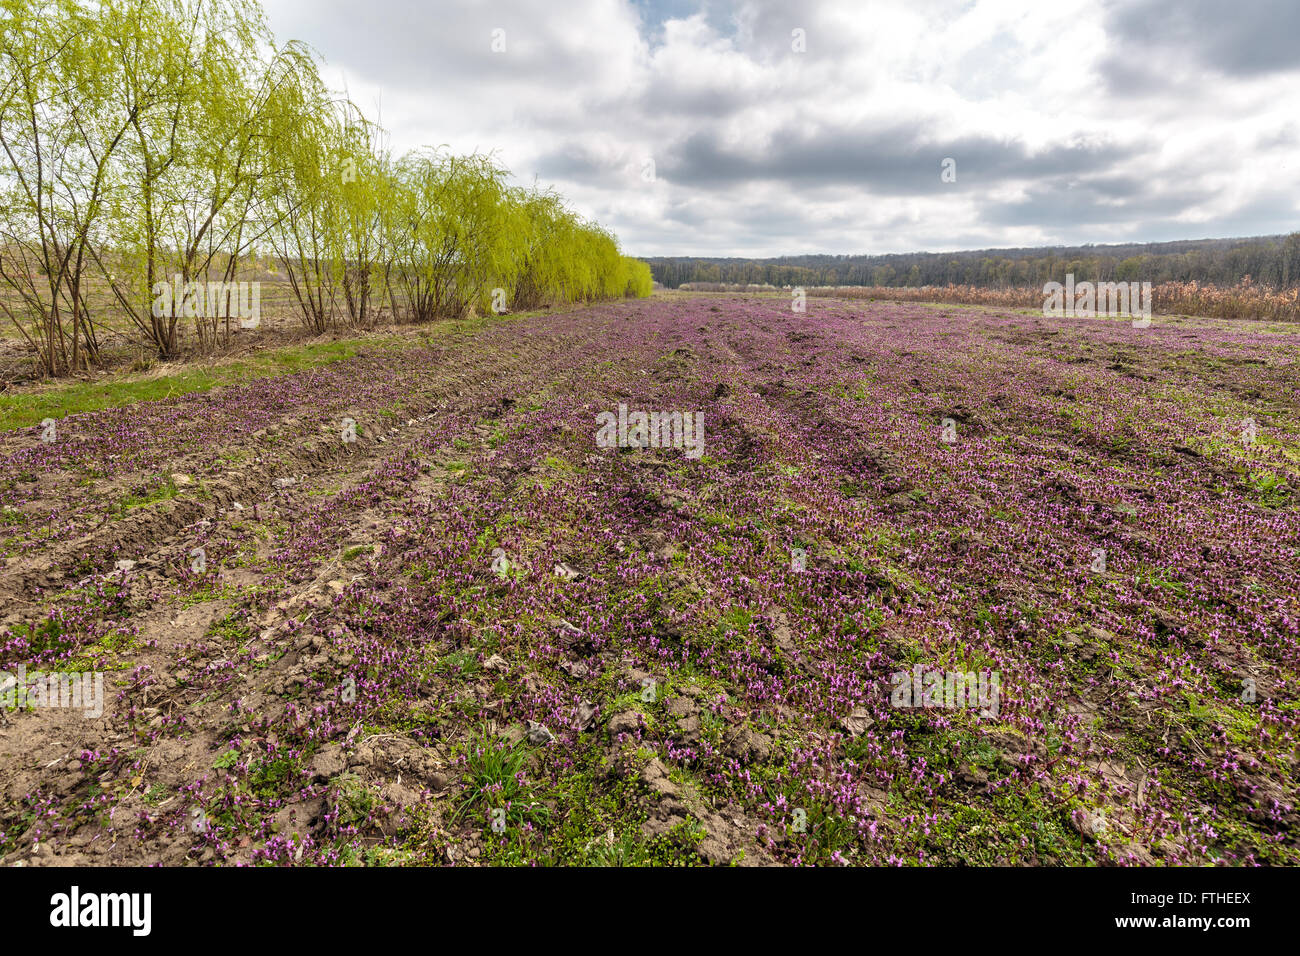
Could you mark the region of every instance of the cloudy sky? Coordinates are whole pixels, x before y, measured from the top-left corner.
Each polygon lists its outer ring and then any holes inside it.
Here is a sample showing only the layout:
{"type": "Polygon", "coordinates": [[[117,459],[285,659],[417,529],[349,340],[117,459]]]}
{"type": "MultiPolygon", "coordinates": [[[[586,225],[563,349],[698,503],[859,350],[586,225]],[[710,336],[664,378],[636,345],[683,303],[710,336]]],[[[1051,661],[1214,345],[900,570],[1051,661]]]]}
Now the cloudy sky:
{"type": "Polygon", "coordinates": [[[1274,234],[1300,230],[1300,3],[1295,0],[797,0],[485,0],[263,0],[276,38],[307,41],[324,58],[323,75],[387,127],[395,151],[444,144],[457,151],[492,151],[523,182],[554,186],[582,213],[612,228],[629,254],[768,256],[805,253],[873,253],[1274,234]],[[955,182],[942,179],[944,159],[955,161],[955,182]]]}

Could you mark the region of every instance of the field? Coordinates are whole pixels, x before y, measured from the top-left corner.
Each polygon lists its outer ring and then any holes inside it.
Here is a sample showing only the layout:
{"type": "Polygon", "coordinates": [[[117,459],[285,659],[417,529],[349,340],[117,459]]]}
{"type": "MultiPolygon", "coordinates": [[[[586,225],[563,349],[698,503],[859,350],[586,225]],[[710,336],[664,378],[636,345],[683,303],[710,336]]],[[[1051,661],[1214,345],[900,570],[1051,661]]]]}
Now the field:
{"type": "Polygon", "coordinates": [[[788,295],[663,295],[372,339],[266,377],[204,383],[202,390],[58,416],[51,432],[33,412],[0,436],[0,671],[104,672],[102,716],[63,706],[0,712],[0,864],[394,864],[1246,865],[1300,863],[1296,778],[1300,604],[1300,327],[1161,316],[1143,330],[1124,320],[1051,319],[1005,310],[810,297],[806,313],[791,312],[788,295]],[[702,414],[703,448],[600,446],[597,417],[619,409],[702,414]],[[995,695],[974,707],[899,698],[897,674],[972,674],[995,695]]]}
{"type": "MultiPolygon", "coordinates": [[[[1153,283],[1150,297],[1152,310],[1158,314],[1292,322],[1300,321],[1300,288],[1272,288],[1255,284],[1248,278],[1231,285],[1218,285],[1190,281],[1153,283]]],[[[858,286],[808,285],[806,295],[855,300],[859,299],[991,306],[1003,309],[1029,309],[1041,313],[1047,298],[1041,285],[1013,285],[995,286],[951,283],[946,285],[900,286],[858,286]]],[[[678,287],[683,291],[759,293],[776,290],[772,285],[746,285],[715,282],[691,282],[678,287]]],[[[1103,305],[1098,312],[1107,312],[1103,305]]]]}

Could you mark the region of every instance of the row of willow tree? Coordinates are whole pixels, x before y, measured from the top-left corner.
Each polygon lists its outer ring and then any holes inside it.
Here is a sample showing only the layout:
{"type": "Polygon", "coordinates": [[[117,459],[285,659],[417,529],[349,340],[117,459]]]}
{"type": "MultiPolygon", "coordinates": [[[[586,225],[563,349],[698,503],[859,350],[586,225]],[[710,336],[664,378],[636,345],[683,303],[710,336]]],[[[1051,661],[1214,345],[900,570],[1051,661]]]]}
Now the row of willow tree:
{"type": "Polygon", "coordinates": [[[312,52],[297,41],[276,45],[256,0],[0,0],[0,308],[35,352],[43,374],[66,374],[101,363],[105,335],[122,334],[163,359],[178,354],[189,328],[202,348],[217,346],[230,337],[231,321],[183,295],[159,309],[157,283],[228,283],[274,276],[287,288],[292,309],[307,329],[320,333],[339,323],[368,328],[382,317],[420,322],[495,308],[525,309],[560,303],[651,293],[648,266],[621,255],[614,235],[574,214],[555,193],[511,186],[508,172],[490,157],[424,150],[397,157],[386,148],[386,133],[349,101],[325,88],[312,52]]]}

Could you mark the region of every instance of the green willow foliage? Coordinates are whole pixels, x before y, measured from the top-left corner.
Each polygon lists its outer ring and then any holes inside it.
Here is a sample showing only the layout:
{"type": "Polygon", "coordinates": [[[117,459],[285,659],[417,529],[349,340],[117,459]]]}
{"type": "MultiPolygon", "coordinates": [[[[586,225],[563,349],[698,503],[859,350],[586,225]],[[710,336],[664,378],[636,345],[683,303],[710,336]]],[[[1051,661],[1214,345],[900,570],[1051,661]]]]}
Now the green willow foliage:
{"type": "Polygon", "coordinates": [[[45,374],[66,374],[101,362],[99,328],[106,316],[126,320],[136,342],[164,358],[178,353],[182,320],[191,321],[199,347],[216,346],[231,335],[230,316],[187,307],[184,295],[158,309],[156,284],[283,280],[302,325],[319,333],[340,322],[369,328],[383,316],[414,321],[651,293],[650,267],[622,255],[612,234],[576,216],[554,193],[510,187],[507,171],[488,157],[426,150],[395,158],[386,150],[384,131],[324,86],[311,51],[295,41],[276,45],[256,0],[0,0],[0,309],[33,349],[45,374]]]}

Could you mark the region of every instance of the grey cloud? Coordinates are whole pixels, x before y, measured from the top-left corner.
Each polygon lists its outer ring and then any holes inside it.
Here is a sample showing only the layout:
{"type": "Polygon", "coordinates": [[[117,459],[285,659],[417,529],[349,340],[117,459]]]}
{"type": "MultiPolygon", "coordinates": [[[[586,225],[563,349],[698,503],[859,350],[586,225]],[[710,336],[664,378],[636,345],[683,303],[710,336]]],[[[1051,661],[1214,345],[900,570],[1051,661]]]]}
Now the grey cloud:
{"type": "Polygon", "coordinates": [[[871,130],[821,129],[811,136],[794,134],[778,135],[769,147],[743,150],[725,145],[718,133],[701,131],[691,134],[683,142],[667,150],[658,170],[669,181],[685,186],[708,187],[755,180],[780,181],[795,185],[841,186],[852,185],[868,187],[872,192],[894,195],[933,195],[941,188],[953,191],[986,188],[1009,181],[1105,170],[1133,154],[1134,146],[1058,146],[1033,154],[1023,143],[976,136],[927,141],[923,124],[871,130]],[[942,161],[948,158],[955,160],[957,176],[954,184],[940,181],[942,161]]]}
{"type": "MultiPolygon", "coordinates": [[[[981,219],[990,225],[1011,226],[1042,226],[1046,228],[1115,227],[1130,229],[1142,222],[1172,221],[1174,217],[1190,208],[1215,197],[1209,189],[1185,188],[1180,191],[1162,191],[1155,180],[1145,183],[1140,177],[1100,177],[1098,182],[1057,180],[1035,184],[1024,199],[1011,202],[989,204],[981,210],[981,219]]],[[[1099,237],[1094,242],[1110,241],[1099,237]]]]}
{"type": "Polygon", "coordinates": [[[1123,54],[1137,55],[1160,48],[1170,49],[1203,65],[1228,75],[1249,76],[1300,68],[1300,5],[1291,0],[1182,0],[1172,3],[1167,0],[1137,0],[1113,5],[1107,31],[1121,43],[1123,54]]]}
{"type": "Polygon", "coordinates": [[[1300,70],[1300,5],[1291,0],[1239,0],[1229,3],[1218,0],[1128,0],[1110,6],[1106,23],[1109,52],[1102,62],[1101,77],[1112,92],[1132,97],[1185,92],[1188,82],[1199,85],[1210,80],[1201,73],[1248,79],[1300,70]]]}
{"type": "MultiPolygon", "coordinates": [[[[1195,232],[1204,237],[1226,237],[1291,233],[1300,228],[1300,200],[1293,190],[1270,189],[1229,212],[1195,225],[1195,232]]],[[[1165,222],[1140,222],[1138,232],[1144,235],[1158,231],[1162,227],[1169,228],[1165,222]]],[[[1171,238],[1190,238],[1188,225],[1180,223],[1171,238]]]]}
{"type": "Polygon", "coordinates": [[[632,186],[637,180],[627,171],[627,165],[634,157],[626,156],[620,161],[610,160],[581,143],[571,142],[537,156],[532,166],[541,177],[582,183],[588,186],[596,186],[608,189],[632,186]]]}

